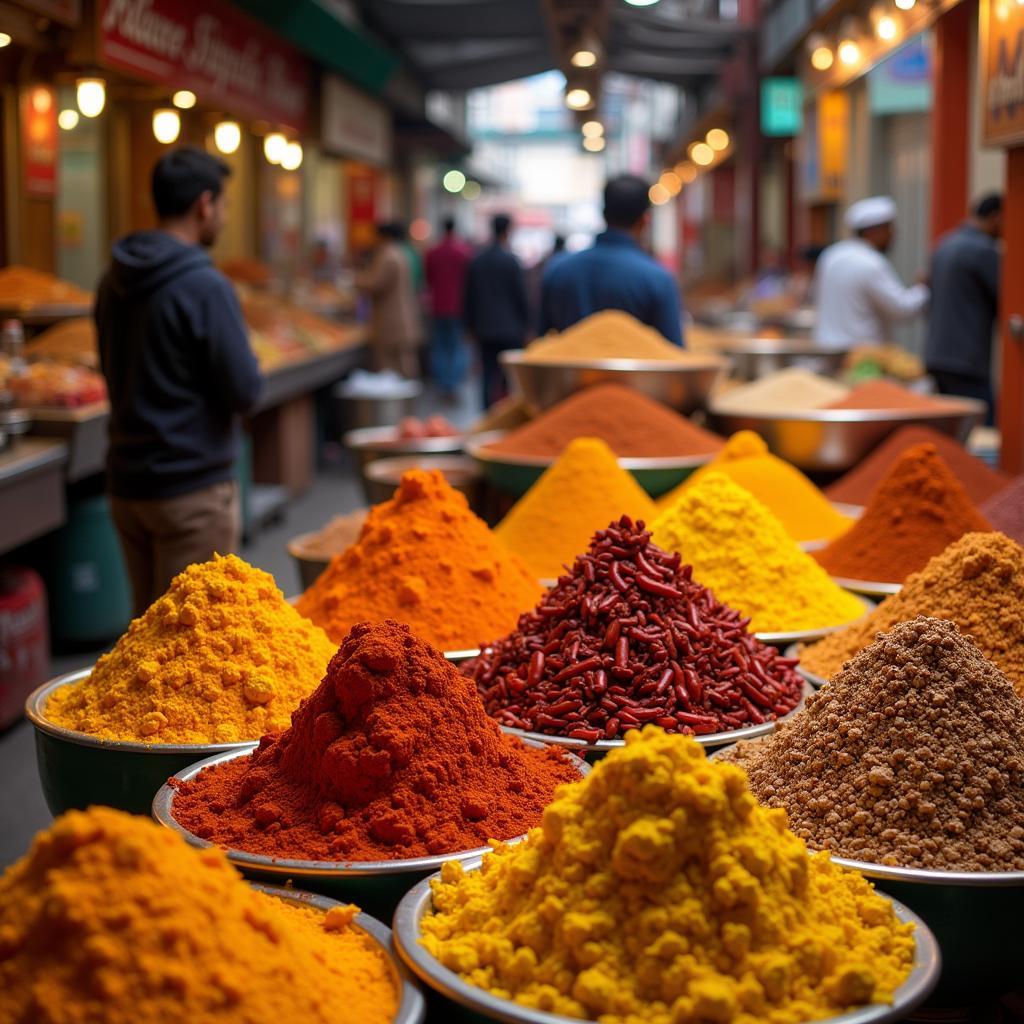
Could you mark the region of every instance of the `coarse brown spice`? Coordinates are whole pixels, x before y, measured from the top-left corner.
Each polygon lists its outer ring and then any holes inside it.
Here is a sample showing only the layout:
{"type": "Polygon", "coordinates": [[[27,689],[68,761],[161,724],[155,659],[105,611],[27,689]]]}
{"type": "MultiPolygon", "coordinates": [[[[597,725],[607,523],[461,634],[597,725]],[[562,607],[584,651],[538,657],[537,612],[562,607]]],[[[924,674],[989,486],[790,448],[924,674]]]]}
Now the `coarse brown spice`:
{"type": "Polygon", "coordinates": [[[1024,706],[1009,681],[952,622],[920,616],[881,635],[806,703],[806,709],[760,743],[740,744],[730,757],[747,771],[753,792],[763,804],[786,809],[791,829],[812,847],[852,859],[915,868],[969,871],[1024,871],[1024,706]]]}

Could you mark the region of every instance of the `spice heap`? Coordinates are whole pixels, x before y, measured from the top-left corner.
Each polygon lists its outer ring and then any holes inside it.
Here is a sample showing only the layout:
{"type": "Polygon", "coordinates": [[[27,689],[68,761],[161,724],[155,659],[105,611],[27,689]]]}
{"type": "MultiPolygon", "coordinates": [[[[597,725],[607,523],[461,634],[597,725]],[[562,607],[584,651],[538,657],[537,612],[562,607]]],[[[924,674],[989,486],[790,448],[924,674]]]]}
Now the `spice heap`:
{"type": "Polygon", "coordinates": [[[46,272],[24,266],[10,265],[0,269],[0,308],[28,310],[41,305],[58,305],[67,304],[91,306],[93,295],[70,282],[64,281],[46,272]]]}
{"type": "Polygon", "coordinates": [[[797,541],[830,540],[848,529],[852,521],[838,512],[812,482],[794,466],[770,453],[764,440],[755,432],[744,430],[734,434],[711,462],[700,468],[675,489],[658,500],[658,508],[663,511],[673,507],[685,492],[699,483],[710,473],[723,473],[751,494],[779,519],[790,536],[797,541]]]}
{"type": "Polygon", "coordinates": [[[488,719],[472,684],[436,650],[412,635],[406,625],[390,621],[356,625],[331,662],[322,684],[295,713],[289,730],[264,737],[258,750],[250,756],[205,769],[194,781],[179,786],[173,806],[176,819],[197,835],[224,846],[258,854],[302,860],[381,860],[454,853],[483,846],[489,838],[512,839],[536,825],[556,786],[579,775],[559,751],[524,747],[488,719]]]}
{"type": "Polygon", "coordinates": [[[350,925],[357,908],[337,906],[325,913],[258,892],[242,880],[219,850],[192,850],[179,836],[144,819],[105,808],[68,812],[36,838],[29,853],[0,876],[0,1020],[7,1022],[103,1022],[107,1024],[243,1024],[273,1024],[299,1020],[322,1024],[346,1020],[383,1024],[392,1020],[399,1004],[389,965],[380,949],[364,932],[350,925]]]}
{"type": "Polygon", "coordinates": [[[44,358],[71,365],[78,365],[97,370],[99,365],[97,333],[95,323],[92,317],[77,317],[61,321],[43,331],[31,340],[26,347],[26,354],[30,359],[44,358]]]}
{"type": "Polygon", "coordinates": [[[967,532],[989,530],[990,526],[931,445],[916,445],[905,451],[871,497],[862,515],[850,530],[813,555],[831,575],[854,580],[902,583],[908,575],[924,567],[928,560],[967,532]]]}
{"type": "Polygon", "coordinates": [[[298,601],[297,610],[325,629],[334,642],[340,642],[356,622],[394,618],[409,624],[417,635],[446,651],[477,646],[482,638],[509,628],[522,610],[532,605],[541,589],[534,574],[494,536],[485,523],[470,511],[466,497],[451,487],[440,471],[412,470],[404,474],[393,498],[371,509],[358,540],[334,560],[298,601]]]}
{"type": "Polygon", "coordinates": [[[750,619],[750,627],[757,632],[799,632],[847,623],[864,615],[864,606],[855,596],[841,589],[813,559],[801,549],[771,512],[747,491],[719,472],[708,473],[656,519],[651,529],[655,542],[670,552],[679,552],[699,582],[711,589],[718,598],[750,619]]]}
{"type": "Polygon", "coordinates": [[[1024,475],[1016,479],[984,504],[981,509],[985,517],[995,529],[1001,531],[1019,543],[1024,543],[1024,475]]]}
{"type": "Polygon", "coordinates": [[[357,540],[370,509],[360,508],[349,513],[334,517],[317,532],[303,536],[300,543],[298,538],[291,542],[289,549],[299,556],[307,559],[330,560],[334,555],[342,553],[357,540]]]}
{"type": "MultiPolygon", "coordinates": [[[[620,467],[613,452],[603,441],[595,438],[579,438],[570,443],[558,460],[548,468],[498,525],[495,532],[508,547],[522,557],[533,572],[541,579],[557,578],[588,545],[594,533],[624,514],[636,520],[653,521],[657,514],[654,503],[629,472],[620,467]]],[[[481,635],[499,636],[507,626],[481,635]]]]}
{"type": "Polygon", "coordinates": [[[806,705],[807,709],[762,742],[739,745],[735,759],[748,773],[752,791],[764,804],[786,809],[792,830],[812,847],[852,859],[917,868],[969,871],[1024,870],[1024,706],[1007,678],[950,621],[921,617],[897,625],[856,656],[806,705]]]}
{"type": "Polygon", "coordinates": [[[112,740],[158,743],[228,743],[258,739],[264,732],[285,727],[294,708],[319,682],[335,648],[323,632],[289,606],[270,575],[231,554],[193,565],[175,577],[168,591],[131,625],[112,650],[100,658],[88,679],[56,689],[46,705],[45,716],[58,726],[112,740]]]}
{"type": "Polygon", "coordinates": [[[942,412],[956,406],[956,401],[952,402],[947,399],[919,393],[885,379],[875,379],[857,385],[844,397],[824,405],[824,409],[845,410],[869,409],[912,410],[942,412]]]}
{"type": "Polygon", "coordinates": [[[584,436],[600,438],[620,457],[648,457],[701,455],[713,453],[722,447],[722,439],[636,390],[616,384],[598,384],[578,392],[492,444],[486,446],[485,451],[527,456],[551,456],[560,454],[574,438],[584,436]]]}
{"type": "Polygon", "coordinates": [[[711,734],[772,720],[793,710],[801,700],[802,684],[790,661],[749,633],[739,613],[720,603],[712,592],[692,580],[690,567],[652,543],[650,533],[625,517],[595,535],[589,549],[543,598],[535,611],[522,615],[515,633],[485,647],[470,667],[488,712],[504,725],[592,742],[613,738],[651,721],[674,733],[711,734]]]}
{"type": "Polygon", "coordinates": [[[469,984],[535,1009],[610,1024],[697,1024],[757,1021],[786,1024],[829,1018],[861,1004],[888,1001],[910,972],[914,949],[912,925],[899,923],[889,902],[856,873],[842,870],[823,855],[808,857],[805,845],[787,829],[784,813],[757,806],[742,772],[728,764],[708,762],[694,741],[647,728],[596,765],[588,779],[562,789],[526,842],[497,848],[478,871],[464,872],[459,863],[447,863],[432,887],[434,912],[422,918],[423,946],[469,984]]]}
{"type": "Polygon", "coordinates": [[[969,533],[931,560],[921,572],[910,576],[899,593],[884,600],[876,609],[860,621],[802,650],[800,662],[806,670],[827,678],[838,672],[844,663],[872,642],[877,632],[889,630],[898,623],[922,615],[954,621],[963,632],[970,635],[983,656],[995,664],[1024,696],[1024,549],[1001,533],[969,533]]]}
{"type": "Polygon", "coordinates": [[[751,383],[732,388],[713,399],[714,409],[729,413],[788,414],[819,408],[831,402],[839,400],[846,396],[850,389],[829,378],[796,367],[777,371],[751,383]]]}
{"type": "Polygon", "coordinates": [[[611,359],[652,360],[684,364],[693,363],[706,364],[716,362],[715,357],[689,352],[668,341],[656,330],[645,325],[625,311],[605,310],[590,315],[560,333],[550,334],[531,343],[525,351],[525,361],[532,363],[582,363],[611,359]]]}

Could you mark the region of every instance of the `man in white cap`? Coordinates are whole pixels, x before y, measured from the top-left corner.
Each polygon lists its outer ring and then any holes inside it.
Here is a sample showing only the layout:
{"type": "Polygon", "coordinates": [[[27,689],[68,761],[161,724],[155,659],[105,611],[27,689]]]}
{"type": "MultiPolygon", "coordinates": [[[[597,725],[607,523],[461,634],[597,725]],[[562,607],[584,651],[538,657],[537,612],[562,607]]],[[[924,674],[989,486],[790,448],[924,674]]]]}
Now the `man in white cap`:
{"type": "Polygon", "coordinates": [[[892,325],[911,320],[923,311],[930,297],[929,288],[924,283],[905,287],[885,254],[892,244],[897,209],[894,200],[887,196],[875,196],[851,204],[844,220],[854,236],[829,246],[817,262],[814,285],[817,313],[815,340],[820,347],[832,349],[846,348],[861,343],[877,343],[891,341],[892,325]]]}

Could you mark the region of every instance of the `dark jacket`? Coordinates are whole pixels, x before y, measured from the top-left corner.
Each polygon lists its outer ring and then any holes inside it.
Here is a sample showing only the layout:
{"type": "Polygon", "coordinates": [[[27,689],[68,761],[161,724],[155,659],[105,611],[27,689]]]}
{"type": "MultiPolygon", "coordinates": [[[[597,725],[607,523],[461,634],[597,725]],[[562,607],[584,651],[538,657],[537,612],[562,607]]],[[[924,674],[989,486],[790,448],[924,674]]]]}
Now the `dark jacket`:
{"type": "Polygon", "coordinates": [[[494,242],[471,259],[466,276],[464,306],[464,320],[466,328],[483,344],[523,345],[528,330],[529,309],[524,271],[515,256],[502,245],[494,242]]]}
{"type": "Polygon", "coordinates": [[[593,313],[608,309],[624,311],[657,330],[668,340],[678,345],[684,345],[681,321],[681,304],[678,284],[669,272],[644,251],[626,231],[609,229],[600,234],[591,248],[565,257],[549,268],[543,277],[540,326],[541,334],[551,330],[562,331],[593,313]]]}
{"type": "Polygon", "coordinates": [[[169,498],[232,479],[238,444],[238,414],[250,411],[260,396],[262,380],[234,289],[201,248],[182,243],[163,231],[141,231],[115,243],[112,264],[100,283],[94,314],[98,332],[101,366],[108,385],[111,409],[107,468],[110,493],[126,499],[169,498]]]}
{"type": "Polygon", "coordinates": [[[991,237],[970,224],[963,224],[940,239],[932,258],[930,273],[931,298],[924,363],[928,369],[988,380],[990,373],[994,322],[997,313],[1000,272],[1000,256],[997,244],[991,237]]]}

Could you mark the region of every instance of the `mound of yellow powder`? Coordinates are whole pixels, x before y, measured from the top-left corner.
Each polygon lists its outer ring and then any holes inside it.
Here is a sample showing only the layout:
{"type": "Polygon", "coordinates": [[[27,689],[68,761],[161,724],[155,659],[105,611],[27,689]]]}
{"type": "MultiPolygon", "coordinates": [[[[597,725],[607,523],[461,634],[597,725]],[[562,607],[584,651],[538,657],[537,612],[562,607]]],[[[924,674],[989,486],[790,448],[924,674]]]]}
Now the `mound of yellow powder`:
{"type": "Polygon", "coordinates": [[[495,529],[496,534],[512,550],[522,557],[533,572],[541,579],[556,578],[572,565],[577,555],[587,550],[593,534],[625,515],[649,524],[658,513],[652,500],[629,472],[620,467],[613,451],[601,440],[594,438],[577,438],[568,445],[561,455],[520,499],[495,529]]]}
{"type": "Polygon", "coordinates": [[[0,1021],[42,1024],[187,1024],[280,1024],[284,1022],[385,1024],[393,1019],[398,1000],[386,958],[364,932],[350,925],[356,908],[336,906],[326,913],[290,904],[250,888],[217,849],[196,851],[176,834],[140,817],[100,807],[67,813],[36,838],[29,853],[0,876],[0,1021]]]}
{"type": "Polygon", "coordinates": [[[829,1017],[867,1003],[888,1001],[910,971],[914,947],[912,926],[899,924],[890,905],[860,875],[837,868],[824,853],[810,856],[802,842],[787,829],[785,812],[760,807],[750,793],[744,772],[731,765],[708,762],[695,740],[649,728],[626,735],[626,745],[596,764],[587,780],[562,787],[525,843],[498,847],[476,872],[465,873],[457,862],[447,862],[433,888],[434,913],[423,918],[423,946],[469,983],[532,1008],[612,1024],[701,1024],[757,1021],[790,1024],[829,1017]]]}
{"type": "Polygon", "coordinates": [[[722,473],[710,472],[681,493],[676,502],[653,522],[653,540],[668,551],[679,552],[684,564],[692,564],[694,579],[712,590],[719,600],[749,616],[754,632],[785,632],[811,630],[848,623],[862,616],[866,610],[859,600],[839,587],[810,555],[802,551],[780,522],[761,502],[722,473]]]}
{"type": "Polygon", "coordinates": [[[665,510],[673,506],[682,494],[712,472],[723,473],[754,496],[779,519],[789,534],[798,542],[833,539],[850,528],[852,520],[838,512],[820,490],[799,470],[784,460],[770,453],[764,440],[754,432],[745,430],[735,433],[713,459],[695,472],[676,488],[658,500],[659,510],[665,510]]]}
{"type": "Polygon", "coordinates": [[[59,726],[107,739],[157,743],[225,743],[259,739],[266,732],[287,727],[293,710],[320,683],[336,648],[326,635],[287,603],[271,576],[231,554],[190,566],[173,580],[169,590],[133,623],[111,651],[100,658],[90,676],[79,683],[57,689],[46,704],[46,717],[59,726]]]}
{"type": "Polygon", "coordinates": [[[339,644],[358,622],[394,619],[409,625],[415,635],[442,650],[468,649],[514,628],[520,614],[533,606],[542,591],[537,577],[469,508],[466,496],[452,488],[439,471],[412,470],[404,474],[393,498],[371,509],[357,541],[334,560],[298,601],[297,609],[327,631],[339,644]]]}

